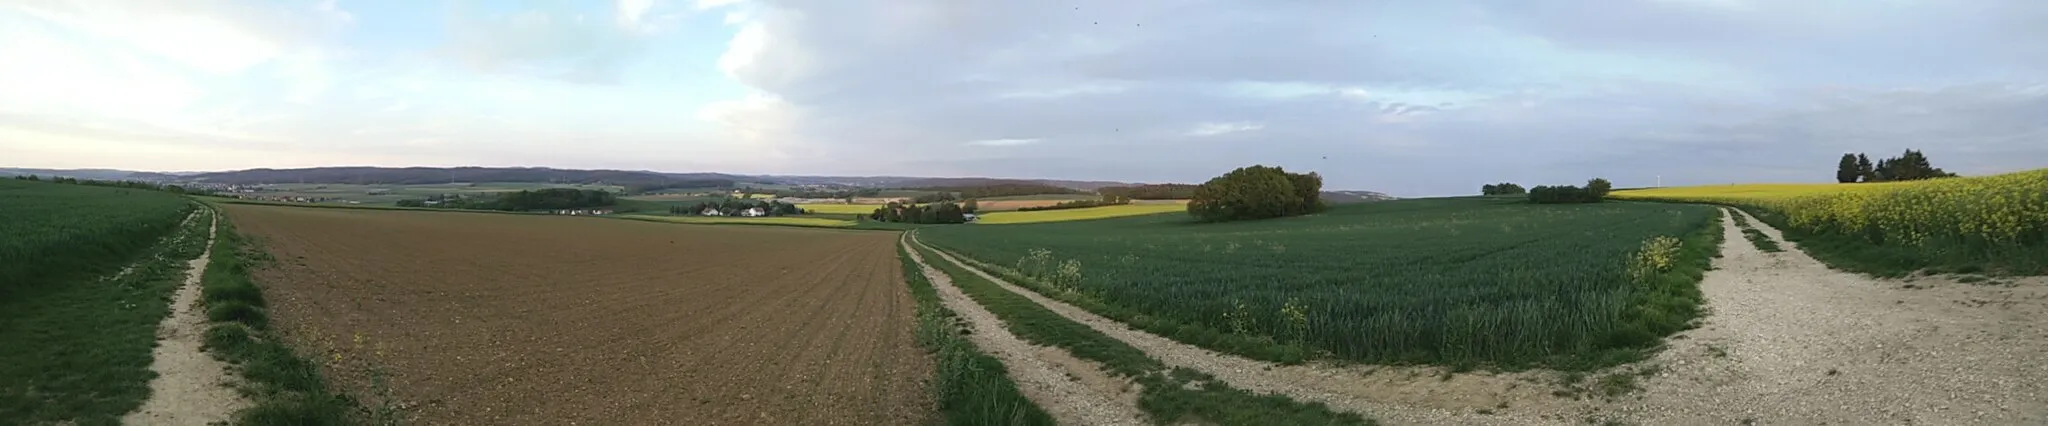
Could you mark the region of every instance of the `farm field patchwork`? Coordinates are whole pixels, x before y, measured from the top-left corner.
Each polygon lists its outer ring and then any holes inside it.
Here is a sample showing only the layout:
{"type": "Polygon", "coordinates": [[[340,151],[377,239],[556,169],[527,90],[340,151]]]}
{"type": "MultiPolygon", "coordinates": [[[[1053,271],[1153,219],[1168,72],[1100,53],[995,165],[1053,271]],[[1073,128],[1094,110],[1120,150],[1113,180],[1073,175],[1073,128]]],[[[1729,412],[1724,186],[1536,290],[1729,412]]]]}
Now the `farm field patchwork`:
{"type": "Polygon", "coordinates": [[[1195,226],[1186,215],[1158,215],[1117,219],[1004,226],[934,227],[917,231],[922,241],[958,254],[1043,293],[1167,337],[1249,357],[1284,362],[1326,357],[1370,362],[1589,368],[1637,359],[1665,335],[1683,328],[1697,314],[1699,274],[1718,245],[1718,211],[1709,206],[1620,202],[1570,206],[1525,204],[1516,200],[1463,198],[1409,200],[1339,206],[1309,217],[1195,226]],[[1631,278],[1631,265],[1642,251],[1660,253],[1658,266],[1641,278],[1631,278]],[[1683,241],[1680,247],[1650,250],[1645,243],[1661,236],[1683,241]]]}
{"type": "Polygon", "coordinates": [[[158,191],[7,180],[0,180],[0,253],[0,349],[0,424],[112,424],[140,405],[149,392],[150,368],[157,324],[169,311],[166,298],[184,279],[185,262],[203,250],[206,229],[201,221],[184,221],[195,205],[183,197],[158,191]]]}
{"type": "Polygon", "coordinates": [[[319,355],[330,378],[360,398],[387,382],[392,397],[411,404],[415,421],[422,424],[643,424],[660,420],[688,424],[780,423],[915,424],[931,416],[931,396],[923,383],[934,367],[913,338],[915,303],[906,290],[890,233],[768,227],[708,227],[572,217],[301,208],[230,204],[224,208],[241,232],[274,258],[254,274],[271,306],[273,326],[304,351],[319,355]]]}
{"type": "MultiPolygon", "coordinates": [[[[979,224],[1018,224],[1085,220],[1161,214],[1162,213],[1186,212],[1185,204],[1129,204],[1111,206],[1070,209],[1018,212],[1014,211],[994,212],[982,215],[979,224]]],[[[1179,218],[1183,215],[1171,215],[1179,218]]]]}
{"type": "Polygon", "coordinates": [[[273,197],[320,197],[332,200],[355,201],[365,205],[390,206],[401,200],[444,194],[480,194],[551,188],[599,189],[617,191],[624,188],[615,185],[530,183],[512,182],[480,182],[474,183],[421,184],[411,185],[387,184],[279,184],[261,185],[267,191],[242,195],[273,197]]]}
{"type": "Polygon", "coordinates": [[[798,216],[753,217],[697,216],[642,215],[630,214],[617,216],[628,219],[663,222],[697,224],[726,224],[771,225],[817,227],[852,227],[858,224],[855,220],[832,217],[798,216]]]}
{"type": "Polygon", "coordinates": [[[1884,276],[1898,276],[1925,269],[1935,272],[1989,272],[2022,275],[2048,274],[2048,169],[1989,176],[1855,184],[1757,184],[1659,188],[1613,192],[1613,198],[1727,204],[1741,207],[1780,230],[1816,258],[1838,268],[1884,276]]]}

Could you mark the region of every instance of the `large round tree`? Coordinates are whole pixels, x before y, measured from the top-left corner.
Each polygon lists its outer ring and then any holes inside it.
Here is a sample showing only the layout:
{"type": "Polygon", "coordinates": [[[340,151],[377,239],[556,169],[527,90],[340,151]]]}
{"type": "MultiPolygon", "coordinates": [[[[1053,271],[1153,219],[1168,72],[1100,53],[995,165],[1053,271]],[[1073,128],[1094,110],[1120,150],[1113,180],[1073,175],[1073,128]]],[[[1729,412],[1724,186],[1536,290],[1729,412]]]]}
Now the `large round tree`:
{"type": "Polygon", "coordinates": [[[1260,219],[1299,215],[1318,211],[1323,207],[1320,199],[1321,177],[1315,174],[1290,174],[1280,168],[1257,165],[1241,168],[1212,179],[1198,187],[1188,205],[1188,212],[1200,221],[1211,222],[1260,219]]]}

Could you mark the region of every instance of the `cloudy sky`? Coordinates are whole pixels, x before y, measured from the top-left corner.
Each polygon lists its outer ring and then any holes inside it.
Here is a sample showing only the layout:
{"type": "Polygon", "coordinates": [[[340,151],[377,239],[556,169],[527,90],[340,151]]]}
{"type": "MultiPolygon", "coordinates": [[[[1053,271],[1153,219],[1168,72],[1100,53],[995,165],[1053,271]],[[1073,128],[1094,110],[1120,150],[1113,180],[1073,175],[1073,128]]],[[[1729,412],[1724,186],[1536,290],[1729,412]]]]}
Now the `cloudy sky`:
{"type": "Polygon", "coordinates": [[[529,1],[349,0],[0,0],[0,167],[198,170],[336,165],[535,166],[792,174],[978,176],[1195,182],[1253,162],[1321,172],[1331,188],[1376,190],[1410,196],[1468,193],[1487,182],[1574,183],[1600,175],[1625,186],[1765,181],[1827,181],[1840,152],[1888,154],[1915,147],[1952,172],[1984,174],[2048,166],[2048,2],[2036,0],[1586,0],[1292,1],[703,0],[529,1]]]}

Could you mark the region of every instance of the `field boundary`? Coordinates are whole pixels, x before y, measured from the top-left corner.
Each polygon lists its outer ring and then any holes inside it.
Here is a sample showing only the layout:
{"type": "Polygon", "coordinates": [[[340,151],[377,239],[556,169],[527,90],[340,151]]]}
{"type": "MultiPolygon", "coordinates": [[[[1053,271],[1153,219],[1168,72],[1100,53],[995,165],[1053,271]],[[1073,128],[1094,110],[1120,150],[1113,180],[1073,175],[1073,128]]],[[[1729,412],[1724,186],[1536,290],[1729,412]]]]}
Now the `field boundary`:
{"type": "Polygon", "coordinates": [[[917,340],[934,359],[935,382],[931,389],[945,424],[962,426],[1006,424],[1017,425],[1054,425],[1054,419],[1021,391],[1004,362],[988,353],[966,336],[973,330],[960,315],[946,305],[935,286],[900,238],[896,250],[909,290],[917,304],[917,340]]]}
{"type": "Polygon", "coordinates": [[[251,404],[236,414],[232,423],[242,425],[341,425],[363,423],[358,417],[360,409],[355,400],[331,390],[316,364],[301,356],[269,328],[269,314],[261,290],[249,273],[268,256],[237,232],[223,209],[208,205],[217,217],[212,253],[201,280],[201,297],[207,309],[206,316],[210,323],[204,337],[204,349],[229,364],[242,381],[240,390],[251,404]]]}
{"type": "Polygon", "coordinates": [[[170,314],[160,321],[150,369],[158,375],[149,382],[150,393],[138,409],[124,416],[123,423],[191,424],[224,422],[249,402],[230,390],[237,380],[219,360],[206,354],[202,347],[206,320],[200,310],[200,284],[212,253],[214,239],[218,232],[220,217],[217,211],[203,207],[195,210],[194,216],[204,215],[208,221],[204,247],[199,255],[188,260],[184,280],[176,289],[170,301],[170,314]]]}
{"type": "Polygon", "coordinates": [[[1065,350],[1074,357],[1098,363],[1113,380],[1126,381],[1139,389],[1137,405],[1154,424],[1186,423],[1240,425],[1291,424],[1378,424],[1356,412],[1337,410],[1322,402],[1304,402],[1284,395],[1240,389],[1208,373],[1194,369],[1172,366],[1125,341],[1068,317],[1032,299],[1030,293],[1012,290],[916,240],[915,235],[907,235],[904,243],[919,253],[939,257],[937,261],[923,262],[927,268],[936,267],[951,284],[998,317],[1003,326],[1027,341],[1065,350]]]}

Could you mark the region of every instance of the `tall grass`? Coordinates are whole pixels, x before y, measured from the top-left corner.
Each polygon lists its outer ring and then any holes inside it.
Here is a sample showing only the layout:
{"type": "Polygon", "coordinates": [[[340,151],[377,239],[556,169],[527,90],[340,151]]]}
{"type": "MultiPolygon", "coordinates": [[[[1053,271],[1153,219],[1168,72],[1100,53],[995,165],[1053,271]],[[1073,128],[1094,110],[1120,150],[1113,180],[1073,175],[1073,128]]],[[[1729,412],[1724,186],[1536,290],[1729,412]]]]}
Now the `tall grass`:
{"type": "Polygon", "coordinates": [[[1177,215],[1025,225],[920,229],[925,242],[960,255],[1010,280],[1097,313],[1186,343],[1263,360],[1289,362],[1326,358],[1382,363],[1422,363],[1461,366],[1595,368],[1638,359],[1663,336],[1684,328],[1697,315],[1699,275],[1720,243],[1714,207],[1625,202],[1584,205],[1533,205],[1505,199],[1461,198],[1408,200],[1339,206],[1315,216],[1248,222],[1196,225],[1177,215]],[[1631,276],[1628,264],[1645,241],[1662,236],[1682,240],[1676,264],[1647,283],[1631,276]]]}
{"type": "Polygon", "coordinates": [[[1054,421],[1047,413],[1024,397],[1000,360],[985,354],[973,343],[963,336],[967,331],[957,315],[943,306],[933,285],[899,243],[898,254],[912,295],[917,302],[917,340],[934,358],[936,370],[933,388],[944,422],[950,425],[1054,425],[1054,421]]]}
{"type": "Polygon", "coordinates": [[[1896,276],[1922,270],[1934,272],[1987,272],[2025,275],[2048,274],[2048,168],[1993,176],[1863,184],[1732,185],[1668,188],[1615,192],[1615,198],[1727,204],[1743,208],[1779,229],[1815,257],[1839,268],[1885,276],[1896,276]]]}

